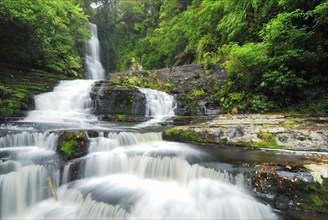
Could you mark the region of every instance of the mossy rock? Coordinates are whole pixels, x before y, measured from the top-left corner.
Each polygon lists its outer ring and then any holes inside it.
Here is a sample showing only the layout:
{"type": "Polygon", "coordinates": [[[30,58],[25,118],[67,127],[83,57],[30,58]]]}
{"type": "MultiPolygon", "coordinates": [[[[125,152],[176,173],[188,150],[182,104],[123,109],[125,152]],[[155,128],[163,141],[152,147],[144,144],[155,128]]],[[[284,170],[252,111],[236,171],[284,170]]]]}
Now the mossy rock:
{"type": "Polygon", "coordinates": [[[57,148],[57,151],[59,154],[65,161],[81,157],[86,155],[88,151],[88,138],[86,132],[76,131],[65,131],[60,135],[57,148]]]}
{"type": "Polygon", "coordinates": [[[183,130],[172,128],[168,129],[163,132],[163,139],[165,140],[181,142],[187,142],[206,143],[212,143],[217,144],[220,142],[219,141],[212,137],[206,137],[203,135],[193,131],[189,130],[183,130]]]}
{"type": "Polygon", "coordinates": [[[256,143],[250,143],[250,146],[254,148],[261,148],[278,149],[282,149],[283,147],[277,143],[275,136],[275,135],[269,132],[259,132],[257,136],[263,141],[256,143]]]}
{"type": "Polygon", "coordinates": [[[11,65],[0,63],[0,117],[18,117],[25,116],[26,112],[27,111],[34,108],[34,102],[32,97],[41,93],[51,91],[58,81],[64,79],[68,79],[68,77],[59,74],[55,74],[20,66],[15,65],[11,65]]]}
{"type": "MultiPolygon", "coordinates": [[[[91,97],[95,104],[93,111],[93,114],[100,116],[103,115],[123,115],[130,116],[128,115],[140,116],[144,116],[146,111],[146,99],[144,94],[139,91],[137,87],[133,86],[124,86],[112,85],[109,81],[95,84],[91,92],[91,97]]],[[[123,117],[119,117],[118,120],[123,121],[123,117]]]]}
{"type": "Polygon", "coordinates": [[[314,213],[323,214],[328,214],[328,178],[322,178],[322,183],[315,181],[307,169],[302,165],[294,163],[284,164],[273,164],[260,164],[256,165],[250,179],[251,181],[251,187],[256,193],[256,195],[265,200],[277,209],[292,210],[303,210],[314,213]]]}

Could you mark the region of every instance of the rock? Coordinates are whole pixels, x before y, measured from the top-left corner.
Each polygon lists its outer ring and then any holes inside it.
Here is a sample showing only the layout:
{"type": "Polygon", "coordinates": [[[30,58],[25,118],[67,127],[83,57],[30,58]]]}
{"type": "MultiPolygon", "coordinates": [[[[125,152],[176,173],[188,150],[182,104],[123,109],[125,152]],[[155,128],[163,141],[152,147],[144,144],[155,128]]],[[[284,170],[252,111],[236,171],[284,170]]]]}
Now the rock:
{"type": "Polygon", "coordinates": [[[296,121],[294,117],[290,117],[286,115],[251,115],[221,115],[215,116],[206,122],[197,124],[173,127],[179,135],[178,141],[183,141],[184,132],[192,132],[201,137],[207,137],[213,143],[221,143],[260,148],[279,148],[291,150],[305,150],[328,151],[328,135],[327,117],[310,117],[304,116],[297,119],[296,121]],[[309,123],[311,120],[316,122],[309,123]]]}
{"type": "MultiPolygon", "coordinates": [[[[253,166],[254,170],[248,174],[248,178],[250,181],[250,187],[254,190],[255,195],[269,203],[275,208],[289,210],[304,210],[316,213],[321,213],[328,214],[328,202],[327,198],[328,186],[328,180],[327,176],[320,178],[321,182],[320,183],[315,180],[316,177],[307,169],[310,165],[292,164],[285,165],[279,164],[257,164],[253,166]]],[[[315,165],[311,164],[312,168],[316,169],[320,166],[327,167],[327,164],[323,165],[315,165]]]]}
{"type": "Polygon", "coordinates": [[[90,93],[91,98],[93,103],[93,114],[100,115],[117,115],[115,114],[123,115],[144,116],[146,109],[146,99],[144,94],[139,91],[137,87],[133,86],[122,86],[114,85],[109,81],[101,81],[97,82],[90,93]]]}
{"type": "Polygon", "coordinates": [[[199,115],[208,115],[221,113],[221,109],[218,105],[214,95],[219,87],[225,83],[226,75],[223,69],[220,65],[216,65],[212,70],[212,74],[206,74],[202,65],[189,64],[191,65],[176,66],[168,69],[163,69],[151,71],[130,71],[119,73],[112,75],[120,85],[124,84],[127,80],[121,80],[125,78],[134,77],[143,82],[138,86],[144,87],[142,86],[150,87],[149,85],[156,85],[161,84],[165,89],[166,87],[162,85],[171,85],[165,91],[176,96],[177,102],[177,114],[182,116],[199,115]]]}
{"type": "Polygon", "coordinates": [[[88,141],[87,132],[77,131],[65,131],[60,134],[57,147],[57,151],[60,157],[65,161],[77,158],[79,158],[86,155],[88,151],[88,141]]]}

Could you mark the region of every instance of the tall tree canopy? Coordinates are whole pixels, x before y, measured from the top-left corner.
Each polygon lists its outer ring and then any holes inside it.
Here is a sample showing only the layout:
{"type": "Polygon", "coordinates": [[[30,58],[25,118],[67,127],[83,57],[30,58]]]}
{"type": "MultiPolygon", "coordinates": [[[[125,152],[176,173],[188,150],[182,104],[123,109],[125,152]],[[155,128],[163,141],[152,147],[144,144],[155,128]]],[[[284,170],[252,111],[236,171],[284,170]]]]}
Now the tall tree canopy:
{"type": "Polygon", "coordinates": [[[62,73],[77,75],[83,72],[83,58],[85,38],[89,35],[86,27],[87,17],[81,8],[76,4],[75,0],[21,0],[17,1],[9,0],[1,0],[0,5],[0,57],[1,61],[16,63],[32,66],[62,73]]]}

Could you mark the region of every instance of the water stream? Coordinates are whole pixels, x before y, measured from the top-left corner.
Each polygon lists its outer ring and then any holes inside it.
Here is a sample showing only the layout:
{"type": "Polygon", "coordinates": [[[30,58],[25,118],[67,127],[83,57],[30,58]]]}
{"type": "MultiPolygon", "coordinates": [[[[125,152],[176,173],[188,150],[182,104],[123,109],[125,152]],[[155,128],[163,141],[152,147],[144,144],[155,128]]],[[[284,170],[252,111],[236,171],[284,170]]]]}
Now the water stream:
{"type": "Polygon", "coordinates": [[[92,108],[89,92],[95,80],[104,79],[104,72],[99,60],[99,45],[96,26],[90,25],[93,36],[88,42],[88,53],[86,60],[88,80],[63,81],[51,92],[35,96],[36,109],[30,112],[25,119],[13,126],[1,125],[0,150],[0,219],[7,219],[201,219],[274,219],[278,218],[269,205],[264,204],[253,197],[245,185],[245,179],[242,172],[230,172],[226,163],[215,162],[211,167],[203,165],[213,160],[213,156],[194,145],[163,141],[160,132],[145,132],[145,127],[153,125],[174,115],[176,104],[173,97],[163,92],[147,89],[139,89],[147,96],[146,117],[150,117],[148,122],[135,125],[130,129],[98,121],[96,117],[90,113],[92,108]],[[68,130],[93,130],[99,134],[94,137],[89,137],[88,155],[64,164],[56,152],[59,131],[68,130]],[[51,177],[58,194],[58,201],[52,198],[47,182],[47,177],[51,177]],[[75,174],[77,169],[80,175],[75,174]]]}

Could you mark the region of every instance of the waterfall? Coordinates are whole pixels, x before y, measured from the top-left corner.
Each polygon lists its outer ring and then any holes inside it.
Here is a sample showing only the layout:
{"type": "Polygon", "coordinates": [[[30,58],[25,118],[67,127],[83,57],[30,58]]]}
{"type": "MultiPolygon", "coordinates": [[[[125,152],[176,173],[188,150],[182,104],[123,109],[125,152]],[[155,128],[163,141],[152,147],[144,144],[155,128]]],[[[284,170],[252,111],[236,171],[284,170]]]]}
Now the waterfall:
{"type": "Polygon", "coordinates": [[[54,133],[47,133],[29,132],[23,131],[22,133],[18,133],[8,134],[6,136],[0,137],[0,148],[18,147],[22,147],[22,146],[26,147],[37,146],[41,148],[52,150],[54,150],[56,146],[54,145],[57,143],[58,135],[54,133]]]}
{"type": "MultiPolygon", "coordinates": [[[[36,109],[29,112],[27,117],[21,122],[26,123],[33,127],[32,130],[5,128],[0,139],[0,219],[25,219],[273,219],[277,218],[270,206],[262,204],[252,197],[244,186],[245,181],[242,173],[233,174],[226,171],[207,167],[200,165],[212,156],[207,153],[189,144],[162,141],[161,132],[143,132],[147,129],[128,129],[118,122],[113,129],[112,123],[98,121],[94,115],[90,114],[91,102],[89,92],[96,79],[104,79],[104,71],[99,60],[99,42],[97,36],[97,26],[90,24],[92,38],[87,42],[86,75],[89,80],[81,80],[61,81],[52,92],[41,94],[35,97],[36,109]],[[70,161],[60,160],[56,149],[59,137],[57,133],[65,130],[90,131],[98,134],[88,138],[89,150],[86,156],[70,161]],[[59,200],[56,201],[51,197],[47,181],[48,176],[52,178],[59,200]],[[46,126],[56,124],[56,130],[38,131],[38,124],[46,126]]],[[[145,127],[162,121],[175,115],[176,103],[174,97],[163,92],[144,88],[138,88],[146,97],[146,115],[150,120],[136,127],[145,127]]]]}
{"type": "Polygon", "coordinates": [[[93,138],[92,137],[91,142],[89,148],[89,152],[106,151],[120,147],[139,144],[154,141],[158,141],[162,140],[161,133],[152,133],[154,132],[144,134],[128,132],[121,132],[119,133],[109,133],[107,137],[93,138]]]}
{"type": "Polygon", "coordinates": [[[140,91],[145,94],[146,98],[146,112],[145,116],[148,117],[160,117],[173,116],[175,115],[176,103],[173,96],[161,91],[159,91],[147,88],[139,88],[139,92],[140,91]]]}
{"type": "Polygon", "coordinates": [[[105,79],[105,71],[100,61],[100,46],[98,38],[97,27],[97,26],[91,23],[89,23],[91,33],[91,37],[87,42],[86,52],[87,51],[85,58],[86,72],[86,78],[89,79],[105,79]]]}
{"type": "Polygon", "coordinates": [[[37,203],[42,200],[50,197],[50,193],[48,189],[47,181],[47,177],[54,173],[54,168],[48,168],[44,166],[38,165],[32,165],[28,166],[24,166],[19,169],[4,175],[0,175],[0,204],[1,202],[0,211],[0,218],[6,217],[14,214],[18,214],[23,212],[27,207],[37,203]]]}
{"type": "Polygon", "coordinates": [[[139,88],[139,91],[145,94],[146,100],[146,109],[145,116],[147,117],[151,117],[152,119],[145,122],[137,125],[136,127],[143,127],[152,126],[164,121],[171,117],[175,115],[175,113],[177,106],[174,96],[168,94],[164,92],[151,89],[147,88],[139,88]]]}
{"type": "Polygon", "coordinates": [[[35,98],[35,110],[29,112],[27,117],[23,120],[26,122],[36,122],[65,123],[63,122],[72,123],[76,123],[83,124],[83,122],[88,121],[96,120],[95,117],[88,113],[91,106],[91,99],[89,95],[89,92],[94,81],[90,80],[75,80],[73,81],[61,81],[59,85],[54,88],[54,91],[38,95],[35,98]]]}

